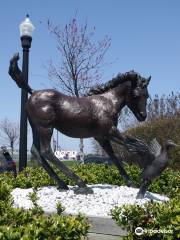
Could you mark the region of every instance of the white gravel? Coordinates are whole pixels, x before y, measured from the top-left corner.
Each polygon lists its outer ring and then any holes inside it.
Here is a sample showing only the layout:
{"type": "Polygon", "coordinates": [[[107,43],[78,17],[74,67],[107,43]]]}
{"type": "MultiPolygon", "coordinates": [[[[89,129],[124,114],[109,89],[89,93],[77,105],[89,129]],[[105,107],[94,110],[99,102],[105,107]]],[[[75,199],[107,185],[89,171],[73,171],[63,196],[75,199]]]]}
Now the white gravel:
{"type": "MultiPolygon", "coordinates": [[[[65,209],[65,212],[69,214],[75,214],[82,213],[88,216],[105,217],[109,217],[110,210],[116,206],[120,206],[124,204],[143,204],[148,201],[152,199],[155,201],[168,201],[169,199],[168,197],[148,192],[145,196],[145,198],[140,200],[136,198],[137,193],[140,189],[123,186],[119,186],[104,184],[98,184],[94,185],[87,185],[92,188],[95,194],[82,195],[74,193],[75,187],[69,186],[71,190],[63,191],[59,191],[56,187],[52,186],[44,187],[38,189],[37,193],[38,199],[37,203],[41,206],[46,213],[56,213],[56,205],[59,201],[65,209]]],[[[29,193],[33,192],[32,188],[28,189],[24,189],[16,188],[11,193],[13,197],[15,207],[21,207],[25,209],[29,209],[33,207],[32,203],[28,196],[29,193]]]]}

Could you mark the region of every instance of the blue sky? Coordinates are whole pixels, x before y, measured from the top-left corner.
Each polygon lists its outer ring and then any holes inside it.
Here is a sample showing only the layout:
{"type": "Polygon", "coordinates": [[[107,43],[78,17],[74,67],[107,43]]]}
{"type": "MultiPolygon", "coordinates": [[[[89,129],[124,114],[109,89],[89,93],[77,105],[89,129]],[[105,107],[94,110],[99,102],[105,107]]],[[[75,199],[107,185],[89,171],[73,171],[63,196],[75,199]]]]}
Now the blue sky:
{"type": "MultiPolygon", "coordinates": [[[[56,42],[50,34],[47,29],[41,22],[46,22],[49,18],[54,24],[65,25],[78,9],[78,20],[83,23],[86,18],[90,29],[96,27],[95,41],[101,40],[107,33],[112,39],[111,46],[106,56],[106,61],[111,61],[118,58],[113,65],[107,66],[104,71],[103,83],[108,80],[115,74],[133,69],[137,71],[144,76],[153,76],[149,88],[150,95],[175,92],[180,90],[180,80],[179,76],[180,62],[180,30],[179,26],[180,20],[180,1],[176,0],[153,0],[149,1],[139,0],[68,0],[61,1],[55,0],[37,0],[25,1],[19,0],[13,1],[7,0],[5,1],[1,0],[0,5],[1,38],[0,45],[0,82],[1,86],[0,97],[0,119],[6,117],[13,121],[19,121],[20,107],[20,91],[8,75],[8,69],[9,61],[13,54],[18,51],[21,55],[21,45],[19,35],[19,25],[24,19],[26,13],[29,13],[31,21],[35,24],[36,29],[33,35],[33,40],[30,54],[29,77],[29,82],[33,89],[39,89],[52,87],[48,79],[47,72],[43,66],[49,58],[58,63],[58,58],[56,50],[56,42]]],[[[79,141],[60,136],[60,145],[65,149],[78,149],[79,141]]],[[[89,141],[85,141],[86,148],[86,152],[91,152],[91,145],[89,141]]]]}

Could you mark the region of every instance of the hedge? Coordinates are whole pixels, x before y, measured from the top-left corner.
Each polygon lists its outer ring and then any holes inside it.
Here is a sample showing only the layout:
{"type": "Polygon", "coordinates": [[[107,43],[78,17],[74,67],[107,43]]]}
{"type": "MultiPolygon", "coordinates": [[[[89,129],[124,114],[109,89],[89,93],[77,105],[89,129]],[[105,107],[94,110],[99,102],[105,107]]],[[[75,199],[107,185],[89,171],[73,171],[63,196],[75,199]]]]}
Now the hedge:
{"type": "MultiPolygon", "coordinates": [[[[27,188],[32,187],[36,189],[41,186],[52,185],[56,184],[41,167],[36,168],[27,168],[19,174],[15,180],[10,173],[0,174],[0,181],[1,185],[0,190],[0,215],[3,214],[4,218],[1,218],[0,223],[0,239],[19,239],[19,236],[24,236],[21,239],[29,239],[25,237],[29,234],[36,239],[79,239],[87,234],[88,228],[88,224],[83,216],[71,217],[64,217],[60,214],[63,210],[60,204],[58,207],[58,212],[60,215],[57,214],[50,217],[45,216],[36,205],[34,209],[25,212],[21,209],[16,209],[12,208],[11,198],[9,194],[12,188],[20,187],[21,188],[27,188]],[[68,229],[66,234],[63,232],[68,229]],[[42,235],[43,231],[46,236],[42,235]],[[4,230],[8,228],[8,232],[4,230]],[[56,236],[62,236],[59,238],[56,236]]],[[[151,191],[166,195],[172,199],[168,202],[158,204],[160,203],[149,202],[143,207],[135,205],[129,207],[128,205],[112,210],[112,216],[116,221],[118,225],[127,229],[129,233],[126,239],[176,239],[179,237],[178,233],[180,206],[179,207],[180,191],[179,192],[180,181],[179,172],[168,168],[161,175],[157,180],[153,182],[149,189],[151,191]],[[148,232],[140,238],[134,233],[135,227],[139,226],[148,229],[167,229],[172,230],[172,234],[154,234],[148,232]]],[[[78,165],[73,167],[72,170],[77,174],[88,184],[93,184],[104,183],[118,185],[125,185],[124,181],[115,167],[103,164],[88,164],[86,165],[78,165]]],[[[130,166],[126,165],[126,170],[135,184],[139,187],[140,185],[140,178],[139,180],[140,169],[136,166],[130,166]]],[[[60,177],[69,185],[75,184],[56,169],[60,177]]],[[[36,201],[36,197],[31,196],[32,200],[36,201]]]]}
{"type": "MultiPolygon", "coordinates": [[[[88,164],[86,165],[79,165],[72,167],[72,170],[79,176],[88,184],[96,184],[103,183],[117,185],[121,186],[126,184],[115,166],[111,166],[104,164],[88,164]]],[[[57,185],[49,176],[43,168],[39,167],[37,168],[27,168],[23,171],[19,173],[15,180],[10,173],[5,173],[0,175],[0,181],[4,181],[13,188],[19,187],[20,188],[28,188],[32,187],[36,188],[38,187],[52,185],[57,185]]],[[[160,194],[164,194],[170,197],[174,197],[178,194],[179,190],[180,183],[179,172],[168,168],[161,174],[161,176],[153,182],[150,186],[149,190],[160,194]]],[[[140,180],[139,176],[141,170],[137,166],[133,165],[130,166],[126,165],[125,168],[128,174],[132,180],[134,184],[138,187],[140,186],[140,180]]],[[[62,179],[69,185],[75,185],[75,183],[57,170],[57,172],[62,179]]]]}
{"type": "Polygon", "coordinates": [[[174,198],[167,202],[162,203],[154,202],[147,202],[144,206],[136,205],[125,205],[121,207],[117,207],[111,211],[112,216],[115,220],[118,225],[124,228],[128,231],[128,235],[124,239],[132,240],[136,239],[147,240],[171,240],[180,239],[180,202],[178,198],[174,198]],[[143,234],[139,236],[135,233],[136,227],[141,227],[143,230],[143,234]]]}
{"type": "Polygon", "coordinates": [[[79,240],[86,236],[89,228],[89,225],[85,217],[81,215],[75,216],[65,216],[61,215],[62,211],[60,211],[61,208],[59,204],[57,207],[59,213],[49,216],[45,215],[40,207],[36,204],[36,200],[35,196],[31,196],[31,199],[34,198],[34,207],[30,210],[25,211],[20,208],[14,208],[12,199],[10,193],[12,186],[1,180],[0,183],[0,239],[3,240],[37,240],[35,239],[42,240],[46,239],[49,240],[57,239],[55,240],[79,240]]]}
{"type": "MultiPolygon", "coordinates": [[[[172,139],[178,146],[172,150],[171,149],[170,156],[171,160],[169,166],[173,169],[180,169],[180,133],[180,114],[178,114],[170,117],[162,117],[156,118],[152,120],[139,125],[136,127],[130,129],[125,132],[125,135],[131,135],[134,137],[140,138],[141,139],[148,143],[154,138],[156,138],[160,144],[163,144],[165,140],[170,139],[172,139]]],[[[117,154],[121,154],[123,153],[119,151],[123,151],[122,147],[120,147],[116,144],[114,144],[114,147],[117,154]]],[[[128,158],[128,162],[133,162],[133,160],[137,157],[135,156],[129,155],[128,158]]]]}

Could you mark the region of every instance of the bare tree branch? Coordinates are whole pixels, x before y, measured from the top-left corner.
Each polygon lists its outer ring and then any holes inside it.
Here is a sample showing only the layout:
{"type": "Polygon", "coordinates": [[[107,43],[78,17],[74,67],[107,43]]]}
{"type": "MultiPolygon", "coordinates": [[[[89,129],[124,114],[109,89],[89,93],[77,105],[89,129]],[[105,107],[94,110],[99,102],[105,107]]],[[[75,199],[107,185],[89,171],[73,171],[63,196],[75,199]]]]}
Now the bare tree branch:
{"type": "Polygon", "coordinates": [[[4,141],[3,142],[11,148],[11,153],[13,158],[14,148],[17,143],[18,143],[19,139],[19,132],[20,134],[19,126],[18,124],[10,121],[6,118],[0,122],[0,127],[1,137],[2,141],[4,138],[4,141]]]}
{"type": "Polygon", "coordinates": [[[95,33],[95,27],[92,32],[88,33],[88,27],[87,20],[81,27],[78,23],[76,18],[72,18],[64,27],[61,27],[54,25],[48,20],[47,26],[49,31],[50,31],[57,41],[57,50],[59,53],[61,61],[61,66],[55,66],[52,62],[48,67],[49,76],[53,82],[57,81],[60,88],[67,93],[78,97],[82,95],[91,87],[101,79],[102,75],[100,71],[104,64],[104,57],[106,53],[110,46],[111,39],[107,36],[102,40],[95,44],[92,39],[95,33]]]}

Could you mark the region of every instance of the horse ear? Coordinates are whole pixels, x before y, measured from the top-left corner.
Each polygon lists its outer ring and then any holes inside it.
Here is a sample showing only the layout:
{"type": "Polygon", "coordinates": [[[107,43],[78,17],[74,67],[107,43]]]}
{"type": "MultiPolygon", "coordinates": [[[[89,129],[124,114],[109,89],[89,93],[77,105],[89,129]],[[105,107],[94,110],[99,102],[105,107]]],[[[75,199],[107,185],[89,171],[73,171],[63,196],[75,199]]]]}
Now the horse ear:
{"type": "Polygon", "coordinates": [[[151,79],[151,77],[150,75],[146,82],[146,87],[148,85],[151,79]]]}
{"type": "Polygon", "coordinates": [[[151,76],[149,76],[147,80],[147,85],[148,85],[151,79],[151,76]]]}
{"type": "Polygon", "coordinates": [[[143,82],[142,86],[145,87],[147,87],[151,79],[151,76],[144,81],[143,82]]]}

